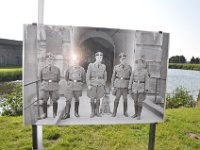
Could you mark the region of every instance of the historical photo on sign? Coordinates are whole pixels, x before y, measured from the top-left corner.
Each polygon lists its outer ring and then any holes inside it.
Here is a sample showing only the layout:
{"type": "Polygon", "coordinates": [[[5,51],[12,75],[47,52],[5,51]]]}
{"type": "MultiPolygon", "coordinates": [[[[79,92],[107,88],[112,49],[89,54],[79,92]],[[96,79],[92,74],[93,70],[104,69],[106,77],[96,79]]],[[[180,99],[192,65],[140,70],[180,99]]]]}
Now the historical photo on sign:
{"type": "Polygon", "coordinates": [[[24,125],[72,125],[107,124],[123,124],[146,123],[151,123],[163,121],[165,106],[165,99],[167,72],[168,56],[169,33],[134,30],[115,29],[90,27],[62,26],[44,25],[33,24],[24,26],[23,82],[24,125]]]}

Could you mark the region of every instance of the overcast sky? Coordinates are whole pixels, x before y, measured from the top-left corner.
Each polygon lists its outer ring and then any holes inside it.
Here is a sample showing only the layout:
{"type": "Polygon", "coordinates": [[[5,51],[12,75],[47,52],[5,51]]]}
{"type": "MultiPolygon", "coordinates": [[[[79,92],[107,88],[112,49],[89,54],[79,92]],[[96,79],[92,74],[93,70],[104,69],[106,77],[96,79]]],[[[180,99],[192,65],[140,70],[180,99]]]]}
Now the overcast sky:
{"type": "MultiPolygon", "coordinates": [[[[45,0],[44,17],[44,24],[59,25],[93,26],[100,27],[118,28],[138,30],[157,31],[161,31],[170,33],[170,43],[169,56],[183,54],[189,61],[192,56],[200,57],[200,0],[45,0]]],[[[38,0],[0,0],[0,38],[19,40],[23,40],[23,24],[28,24],[33,22],[37,22],[38,16],[38,0]]]]}

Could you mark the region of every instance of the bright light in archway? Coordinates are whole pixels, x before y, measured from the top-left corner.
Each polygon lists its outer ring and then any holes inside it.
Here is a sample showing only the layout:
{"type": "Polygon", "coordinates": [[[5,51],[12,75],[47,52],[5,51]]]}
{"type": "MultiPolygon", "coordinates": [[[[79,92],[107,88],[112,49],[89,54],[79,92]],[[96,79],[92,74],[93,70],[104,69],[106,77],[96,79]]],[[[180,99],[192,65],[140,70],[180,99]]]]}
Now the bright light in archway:
{"type": "Polygon", "coordinates": [[[72,55],[72,59],[74,62],[77,58],[77,55],[73,54],[72,55]]]}

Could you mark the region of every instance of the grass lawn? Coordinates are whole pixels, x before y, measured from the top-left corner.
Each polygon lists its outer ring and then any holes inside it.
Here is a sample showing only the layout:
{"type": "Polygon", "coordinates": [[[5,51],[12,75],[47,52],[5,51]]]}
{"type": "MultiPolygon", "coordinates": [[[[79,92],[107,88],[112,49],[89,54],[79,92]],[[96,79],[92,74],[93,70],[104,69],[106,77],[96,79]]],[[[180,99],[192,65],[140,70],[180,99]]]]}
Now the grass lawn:
{"type": "MultiPolygon", "coordinates": [[[[43,126],[43,143],[44,149],[51,150],[148,150],[148,139],[149,125],[143,125],[128,125],[90,126],[43,126]]],[[[159,123],[157,126],[156,135],[155,150],[198,150],[200,147],[200,139],[196,139],[188,136],[188,133],[193,133],[200,137],[200,108],[181,108],[177,109],[168,109],[166,112],[165,123],[159,123]]],[[[31,126],[22,126],[22,117],[0,117],[0,149],[5,150],[31,150],[32,145],[32,141],[31,126]]]]}

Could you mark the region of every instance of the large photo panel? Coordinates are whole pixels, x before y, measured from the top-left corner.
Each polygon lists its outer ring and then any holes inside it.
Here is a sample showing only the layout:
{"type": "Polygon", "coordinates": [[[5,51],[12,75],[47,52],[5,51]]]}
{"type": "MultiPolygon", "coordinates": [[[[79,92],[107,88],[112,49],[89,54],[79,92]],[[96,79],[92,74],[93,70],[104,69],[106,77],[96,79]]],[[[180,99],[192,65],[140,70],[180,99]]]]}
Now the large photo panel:
{"type": "Polygon", "coordinates": [[[164,116],[168,55],[169,33],[133,30],[87,27],[65,26],[43,25],[31,24],[33,25],[24,25],[24,42],[23,79],[24,86],[23,90],[24,118],[24,124],[29,125],[80,125],[103,124],[121,124],[150,123],[163,121],[164,116]]]}

